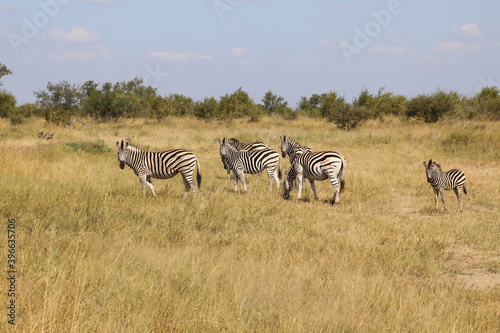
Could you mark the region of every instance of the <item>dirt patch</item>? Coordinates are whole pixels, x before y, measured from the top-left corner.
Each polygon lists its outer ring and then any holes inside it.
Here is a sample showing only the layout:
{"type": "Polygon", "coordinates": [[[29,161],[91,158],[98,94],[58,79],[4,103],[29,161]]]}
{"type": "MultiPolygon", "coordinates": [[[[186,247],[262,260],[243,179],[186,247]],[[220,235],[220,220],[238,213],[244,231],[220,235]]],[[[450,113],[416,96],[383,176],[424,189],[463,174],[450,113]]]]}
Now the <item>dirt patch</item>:
{"type": "Polygon", "coordinates": [[[447,268],[455,272],[458,281],[466,288],[487,289],[493,287],[500,286],[500,271],[496,268],[500,266],[500,258],[492,254],[480,251],[467,246],[461,245],[463,246],[455,246],[445,251],[447,260],[446,264],[447,268]]]}

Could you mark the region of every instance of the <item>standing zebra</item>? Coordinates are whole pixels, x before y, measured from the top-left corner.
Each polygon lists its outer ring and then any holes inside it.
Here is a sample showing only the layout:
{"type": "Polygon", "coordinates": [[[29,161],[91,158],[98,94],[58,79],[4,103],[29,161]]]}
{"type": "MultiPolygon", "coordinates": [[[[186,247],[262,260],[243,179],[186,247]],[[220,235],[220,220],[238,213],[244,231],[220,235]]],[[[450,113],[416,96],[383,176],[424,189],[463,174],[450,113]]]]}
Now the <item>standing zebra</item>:
{"type": "MultiPolygon", "coordinates": [[[[247,143],[241,142],[234,138],[231,138],[227,140],[227,142],[238,150],[241,151],[246,151],[246,152],[259,150],[266,149],[270,148],[268,144],[264,142],[260,141],[250,142],[252,143],[247,143]]],[[[226,160],[225,162],[225,157],[221,156],[221,160],[224,166],[224,167],[227,171],[227,179],[230,179],[230,169],[227,165],[226,160]]],[[[260,179],[260,172],[258,175],[258,179],[260,179]]],[[[248,174],[247,175],[247,182],[249,181],[248,174]]]]}
{"type": "Polygon", "coordinates": [[[158,152],[143,151],[136,147],[122,140],[121,143],[117,141],[119,165],[121,169],[125,169],[125,164],[131,167],[139,178],[142,188],[143,194],[146,195],[146,183],[155,197],[157,197],[150,178],[167,179],[174,177],[177,173],[181,173],[185,187],[184,198],[191,187],[193,193],[193,197],[196,197],[196,192],[197,186],[193,179],[194,169],[197,165],[197,177],[198,187],[201,186],[202,179],[199,161],[193,153],[182,149],[176,149],[158,152]]]}
{"type": "Polygon", "coordinates": [[[441,166],[431,159],[427,164],[425,160],[423,163],[426,169],[427,182],[429,182],[433,188],[435,196],[435,210],[438,211],[438,197],[441,193],[441,199],[443,203],[445,212],[447,212],[445,201],[444,191],[447,190],[453,189],[458,199],[458,210],[462,213],[462,191],[467,195],[467,191],[465,185],[466,178],[463,172],[457,169],[453,169],[446,172],[441,172],[441,166]]]}
{"type": "MultiPolygon", "coordinates": [[[[305,151],[312,152],[310,148],[305,146],[301,146],[298,142],[290,139],[290,137],[286,137],[286,135],[282,138],[280,135],[281,147],[282,156],[284,159],[288,153],[288,155],[290,160],[290,164],[292,164],[292,162],[296,154],[296,149],[301,148],[305,149],[305,151]]],[[[305,188],[306,180],[307,179],[303,179],[303,185],[302,183],[303,188],[305,188]]]]}
{"type": "Polygon", "coordinates": [[[233,170],[233,174],[235,187],[235,192],[237,192],[238,177],[243,185],[245,193],[247,189],[244,177],[244,173],[254,174],[262,172],[262,170],[267,169],[270,182],[269,190],[271,190],[273,181],[276,181],[278,190],[279,188],[279,180],[281,177],[281,166],[279,153],[270,148],[251,151],[240,151],[228,143],[230,142],[224,138],[222,142],[219,138],[221,156],[225,161],[229,170],[233,170]],[[279,163],[279,169],[278,174],[276,171],[279,163]]]}
{"type": "Polygon", "coordinates": [[[288,153],[288,155],[291,163],[295,156],[295,153],[298,148],[303,148],[311,152],[311,148],[304,146],[302,146],[297,142],[291,139],[285,135],[283,138],[280,135],[282,156],[284,159],[288,153]]]}
{"type": "Polygon", "coordinates": [[[290,168],[284,182],[284,198],[288,200],[290,191],[293,187],[293,181],[297,176],[298,190],[298,199],[301,199],[301,194],[304,177],[308,179],[314,193],[315,199],[318,199],[316,192],[314,180],[324,180],[328,178],[334,187],[334,195],[332,200],[332,204],[338,204],[340,193],[343,189],[345,184],[344,171],[346,164],[345,159],[340,153],[333,151],[310,152],[305,148],[297,148],[290,168]]]}

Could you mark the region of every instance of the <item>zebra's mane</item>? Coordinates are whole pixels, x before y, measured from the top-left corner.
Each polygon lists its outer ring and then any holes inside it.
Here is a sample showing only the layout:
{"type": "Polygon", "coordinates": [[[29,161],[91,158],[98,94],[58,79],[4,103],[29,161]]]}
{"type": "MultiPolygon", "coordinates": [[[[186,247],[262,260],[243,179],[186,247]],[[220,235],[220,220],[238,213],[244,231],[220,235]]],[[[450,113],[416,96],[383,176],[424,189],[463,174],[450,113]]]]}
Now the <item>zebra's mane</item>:
{"type": "Polygon", "coordinates": [[[431,167],[431,164],[435,165],[436,168],[440,171],[441,171],[441,166],[437,163],[431,159],[429,162],[429,167],[431,167]]]}
{"type": "Polygon", "coordinates": [[[142,149],[140,149],[140,148],[129,143],[127,148],[130,150],[135,151],[142,151],[142,149]]]}

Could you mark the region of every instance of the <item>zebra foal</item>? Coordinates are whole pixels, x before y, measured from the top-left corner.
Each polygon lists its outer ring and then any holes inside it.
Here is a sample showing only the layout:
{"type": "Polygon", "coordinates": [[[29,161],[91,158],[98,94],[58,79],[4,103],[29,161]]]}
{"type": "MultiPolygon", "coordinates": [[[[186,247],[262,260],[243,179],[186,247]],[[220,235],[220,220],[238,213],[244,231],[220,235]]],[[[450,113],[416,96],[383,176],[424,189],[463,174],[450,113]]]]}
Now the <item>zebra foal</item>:
{"type": "Polygon", "coordinates": [[[267,170],[270,182],[269,190],[272,190],[273,181],[275,181],[279,190],[279,180],[281,177],[281,161],[279,153],[269,148],[251,151],[239,151],[224,138],[222,141],[218,138],[220,145],[220,153],[221,157],[225,162],[229,170],[233,171],[234,182],[235,186],[235,192],[238,192],[238,179],[242,182],[245,192],[247,192],[246,181],[245,183],[244,173],[251,174],[256,174],[261,172],[265,169],[267,170]],[[279,165],[279,171],[275,172],[279,165]]]}
{"type": "Polygon", "coordinates": [[[157,197],[152,183],[150,178],[163,179],[168,179],[174,177],[178,172],[182,176],[185,187],[184,198],[191,187],[193,193],[193,197],[196,197],[196,189],[201,186],[202,177],[199,160],[193,153],[182,149],[176,149],[159,152],[144,151],[122,140],[121,143],[117,140],[116,144],[118,148],[118,159],[121,170],[127,165],[133,169],[134,173],[138,176],[141,183],[143,194],[146,195],[146,184],[154,196],[157,197]],[[195,166],[197,166],[197,177],[198,187],[195,183],[193,177],[195,166]]]}
{"type": "Polygon", "coordinates": [[[283,138],[280,135],[281,147],[282,157],[285,158],[288,154],[290,161],[291,164],[295,156],[296,152],[297,149],[302,148],[310,152],[312,152],[310,148],[305,146],[301,146],[298,142],[293,140],[285,135],[283,138]]]}
{"type": "Polygon", "coordinates": [[[447,211],[445,200],[444,191],[447,190],[453,189],[458,199],[458,210],[462,213],[462,192],[468,194],[465,185],[466,178],[463,172],[457,169],[453,169],[446,172],[441,171],[441,166],[431,159],[430,158],[429,162],[423,161],[426,171],[427,182],[429,182],[434,190],[435,200],[435,210],[438,211],[438,196],[441,195],[441,199],[443,203],[445,214],[447,211]]]}
{"type": "Polygon", "coordinates": [[[295,150],[295,155],[284,182],[284,198],[289,199],[289,194],[293,187],[293,180],[297,177],[298,191],[298,199],[301,199],[301,195],[304,178],[308,179],[316,200],[318,199],[315,187],[314,181],[329,179],[334,188],[334,195],[332,200],[332,204],[338,204],[340,193],[343,189],[345,184],[344,171],[346,163],[344,157],[339,153],[335,151],[330,151],[312,152],[306,147],[302,147],[295,150]]]}

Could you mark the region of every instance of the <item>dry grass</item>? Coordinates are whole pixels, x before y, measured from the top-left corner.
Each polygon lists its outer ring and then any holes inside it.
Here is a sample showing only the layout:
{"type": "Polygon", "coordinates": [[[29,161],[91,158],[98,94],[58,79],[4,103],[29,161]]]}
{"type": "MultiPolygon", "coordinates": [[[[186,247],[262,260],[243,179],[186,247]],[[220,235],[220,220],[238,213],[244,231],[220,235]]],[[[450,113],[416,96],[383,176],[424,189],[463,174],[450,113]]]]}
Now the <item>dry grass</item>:
{"type": "MultiPolygon", "coordinates": [[[[67,128],[54,127],[40,120],[17,126],[0,120],[0,211],[3,219],[16,218],[18,259],[17,330],[26,332],[151,331],[204,332],[208,331],[347,332],[454,332],[498,332],[500,328],[500,209],[500,122],[415,124],[390,119],[384,123],[370,122],[354,132],[342,132],[319,120],[301,119],[290,121],[267,117],[256,124],[240,121],[228,124],[187,119],[169,119],[161,124],[141,120],[67,128]],[[253,175],[248,194],[234,193],[232,180],[228,181],[219,157],[217,137],[230,136],[245,140],[264,140],[279,150],[279,136],[285,134],[315,150],[338,149],[348,160],[346,188],[337,207],[329,205],[334,190],[328,182],[317,182],[318,202],[308,186],[301,202],[293,190],[289,201],[282,200],[282,190],[269,192],[267,174],[258,183],[253,175]],[[169,180],[153,180],[159,197],[143,197],[138,179],[130,169],[119,170],[114,141],[127,138],[136,145],[154,150],[182,147],[193,151],[202,162],[203,185],[197,199],[182,198],[183,186],[180,176],[169,180]],[[422,160],[433,158],[446,170],[457,167],[466,173],[468,194],[464,199],[464,213],[456,213],[457,201],[452,191],[447,192],[449,214],[433,211],[433,191],[426,182],[422,160]],[[101,138],[113,151],[98,154],[68,149],[67,142],[97,142],[101,138]],[[36,138],[39,131],[57,132],[50,143],[36,138]]],[[[0,238],[2,267],[6,268],[7,236],[0,238]]],[[[0,331],[5,331],[9,324],[1,320],[0,331]]],[[[2,304],[7,305],[7,294],[2,292],[2,304]]],[[[290,163],[285,160],[282,165],[285,171],[290,163]]]]}

